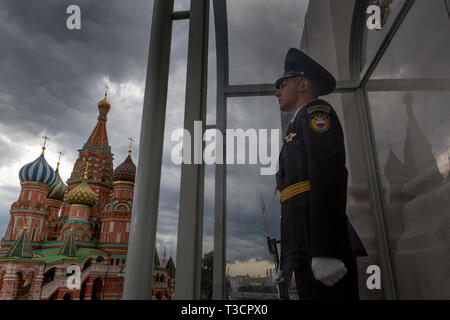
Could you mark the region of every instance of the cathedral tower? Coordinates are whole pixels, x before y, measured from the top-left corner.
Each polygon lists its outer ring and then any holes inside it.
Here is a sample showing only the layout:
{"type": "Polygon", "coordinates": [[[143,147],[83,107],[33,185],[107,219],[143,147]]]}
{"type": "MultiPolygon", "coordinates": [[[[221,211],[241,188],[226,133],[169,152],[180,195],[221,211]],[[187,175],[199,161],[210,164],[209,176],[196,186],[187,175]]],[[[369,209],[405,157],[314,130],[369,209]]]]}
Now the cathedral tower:
{"type": "Polygon", "coordinates": [[[130,146],[127,157],[114,171],[114,185],[113,194],[102,216],[102,228],[100,242],[105,243],[128,243],[134,188],[134,184],[136,171],[136,167],[131,158],[131,142],[134,141],[130,138],[130,146]]]}
{"type": "MultiPolygon", "coordinates": [[[[109,201],[113,188],[113,155],[109,145],[106,127],[107,115],[111,107],[110,103],[107,100],[107,92],[104,98],[98,104],[99,116],[98,114],[97,123],[88,140],[79,151],[79,156],[75,163],[70,179],[68,181],[68,193],[82,185],[87,186],[95,193],[96,203],[89,205],[90,207],[88,220],[92,231],[91,239],[98,239],[100,235],[100,213],[104,208],[105,204],[109,201]],[[83,182],[84,171],[86,161],[90,164],[86,176],[83,182]]],[[[69,211],[73,212],[73,206],[64,205],[62,215],[66,220],[69,216],[69,211]]],[[[84,214],[87,212],[85,207],[84,214]]]]}
{"type": "Polygon", "coordinates": [[[14,241],[18,239],[24,226],[29,238],[31,242],[45,240],[46,234],[46,227],[48,220],[48,214],[46,208],[46,201],[50,188],[54,183],[56,179],[56,175],[54,170],[47,162],[44,155],[46,141],[48,138],[44,137],[45,140],[41,155],[38,158],[22,167],[19,172],[19,176],[21,187],[21,192],[17,201],[12,204],[10,212],[11,216],[5,237],[1,240],[14,241]]]}

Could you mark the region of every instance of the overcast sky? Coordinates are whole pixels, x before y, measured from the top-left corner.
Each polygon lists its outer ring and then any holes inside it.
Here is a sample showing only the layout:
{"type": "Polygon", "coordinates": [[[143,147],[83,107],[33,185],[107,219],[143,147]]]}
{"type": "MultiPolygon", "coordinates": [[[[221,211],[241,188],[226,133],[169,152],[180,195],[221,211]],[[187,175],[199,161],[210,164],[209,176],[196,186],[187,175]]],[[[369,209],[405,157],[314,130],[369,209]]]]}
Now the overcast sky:
{"type": "MultiPolygon", "coordinates": [[[[139,138],[153,2],[149,0],[111,1],[78,0],[74,2],[62,0],[26,1],[5,0],[0,3],[0,125],[0,238],[4,236],[9,220],[10,205],[18,198],[20,191],[18,173],[21,167],[39,156],[44,135],[50,137],[45,155],[50,165],[55,167],[59,150],[64,153],[59,172],[64,180],[68,179],[80,149],[97,123],[97,102],[103,98],[105,85],[109,86],[108,99],[111,104],[107,125],[109,141],[114,155],[114,168],[126,158],[128,147],[128,136],[135,139],[132,157],[137,165],[139,138]],[[81,31],[69,31],[66,27],[66,7],[71,4],[78,4],[81,9],[81,31]]],[[[277,1],[245,0],[228,0],[230,84],[272,83],[283,71],[284,58],[288,47],[299,47],[308,0],[282,0],[283,6],[277,1]]],[[[273,176],[260,176],[259,165],[230,165],[228,169],[227,192],[227,260],[232,274],[246,273],[264,275],[271,259],[267,252],[259,201],[260,194],[264,197],[269,215],[271,233],[279,238],[279,202],[274,196],[275,180],[273,176]]],[[[177,143],[169,141],[173,130],[183,127],[188,27],[188,21],[174,21],[168,99],[157,237],[157,248],[161,255],[165,247],[176,256],[176,245],[180,175],[180,166],[173,164],[170,159],[171,148],[177,143]]],[[[280,129],[280,115],[275,97],[249,97],[228,99],[228,128],[280,129]]],[[[213,249],[214,185],[214,166],[206,166],[204,226],[204,253],[213,249]]],[[[215,124],[216,74],[215,38],[211,14],[207,124],[215,124]]],[[[431,140],[442,173],[447,170],[446,149],[450,142],[448,134],[443,131],[449,125],[440,125],[437,131],[425,132],[431,140]]],[[[375,125],[380,127],[376,135],[382,165],[387,156],[386,119],[394,121],[383,103],[377,100],[382,112],[373,115],[375,125]]],[[[385,59],[374,74],[380,78],[403,61],[406,67],[400,69],[402,74],[416,76],[413,61],[400,56],[397,60],[385,59]]],[[[428,98],[436,102],[428,104],[433,108],[444,99],[442,95],[419,96],[415,92],[415,106],[422,108],[428,98]]],[[[393,146],[400,158],[404,141],[400,133],[394,135],[393,146]]],[[[449,74],[441,68],[432,68],[427,77],[443,77],[449,74]]],[[[188,10],[190,0],[175,0],[175,10],[188,10]]],[[[398,106],[402,100],[402,93],[391,95],[391,102],[398,106]]],[[[434,41],[437,50],[444,56],[448,46],[439,48],[440,41],[434,41]]],[[[416,115],[421,119],[429,112],[423,109],[416,115]]],[[[442,123],[449,123],[450,113],[446,112],[442,123]]],[[[405,133],[404,122],[397,128],[397,132],[405,133]]],[[[395,119],[405,117],[400,108],[395,119]]],[[[435,50],[430,50],[421,57],[427,58],[435,50]]],[[[421,30],[436,30],[435,25],[421,30]]],[[[376,99],[378,94],[371,94],[368,99],[376,99]]],[[[445,33],[440,33],[437,37],[445,38],[445,33]]]]}

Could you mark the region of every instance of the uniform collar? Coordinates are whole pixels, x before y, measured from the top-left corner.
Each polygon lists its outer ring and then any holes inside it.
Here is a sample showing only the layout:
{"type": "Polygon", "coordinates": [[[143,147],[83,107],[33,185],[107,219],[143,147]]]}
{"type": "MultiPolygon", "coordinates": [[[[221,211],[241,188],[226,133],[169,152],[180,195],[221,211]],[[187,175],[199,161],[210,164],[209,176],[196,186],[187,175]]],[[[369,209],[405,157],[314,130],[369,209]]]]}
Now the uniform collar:
{"type": "Polygon", "coordinates": [[[302,108],[309,104],[310,104],[315,101],[319,99],[318,98],[316,99],[315,99],[306,103],[296,110],[295,114],[294,115],[290,121],[290,123],[293,123],[297,115],[302,108]]]}
{"type": "Polygon", "coordinates": [[[309,103],[307,103],[303,105],[297,109],[294,115],[290,121],[290,123],[293,123],[296,117],[299,112],[304,106],[308,104],[309,103]]]}

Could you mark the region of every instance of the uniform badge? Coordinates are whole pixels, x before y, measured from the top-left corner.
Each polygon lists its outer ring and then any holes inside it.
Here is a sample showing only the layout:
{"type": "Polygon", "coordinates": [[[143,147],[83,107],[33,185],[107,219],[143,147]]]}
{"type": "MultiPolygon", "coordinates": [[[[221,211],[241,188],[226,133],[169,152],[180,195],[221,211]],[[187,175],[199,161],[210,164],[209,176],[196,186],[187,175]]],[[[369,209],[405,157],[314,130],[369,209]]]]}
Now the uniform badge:
{"type": "Polygon", "coordinates": [[[310,116],[310,125],[313,130],[319,133],[323,133],[329,130],[330,126],[330,119],[328,114],[324,113],[317,113],[310,116]]]}
{"type": "Polygon", "coordinates": [[[312,106],[307,109],[308,114],[310,114],[317,111],[322,111],[328,113],[330,113],[331,107],[326,105],[314,105],[316,106],[312,106]]]}
{"type": "Polygon", "coordinates": [[[285,137],[286,142],[291,142],[296,135],[296,133],[291,133],[285,137]]]}

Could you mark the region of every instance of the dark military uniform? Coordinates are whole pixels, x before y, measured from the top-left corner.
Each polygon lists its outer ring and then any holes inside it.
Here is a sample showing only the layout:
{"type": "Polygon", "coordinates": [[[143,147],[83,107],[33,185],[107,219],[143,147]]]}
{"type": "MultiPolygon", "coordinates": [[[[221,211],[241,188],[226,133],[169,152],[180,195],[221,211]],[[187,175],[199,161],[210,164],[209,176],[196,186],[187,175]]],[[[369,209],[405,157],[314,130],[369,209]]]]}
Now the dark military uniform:
{"type": "Polygon", "coordinates": [[[281,268],[285,274],[294,271],[297,288],[301,299],[358,299],[358,287],[355,256],[365,255],[365,251],[358,237],[349,223],[346,215],[347,181],[348,174],[345,164],[345,152],[343,131],[336,113],[329,103],[319,98],[301,107],[287,130],[279,158],[279,169],[276,175],[277,188],[280,192],[281,212],[281,268]],[[312,257],[327,257],[341,260],[346,265],[347,273],[343,278],[331,287],[326,286],[314,278],[311,268],[312,257]]]}

